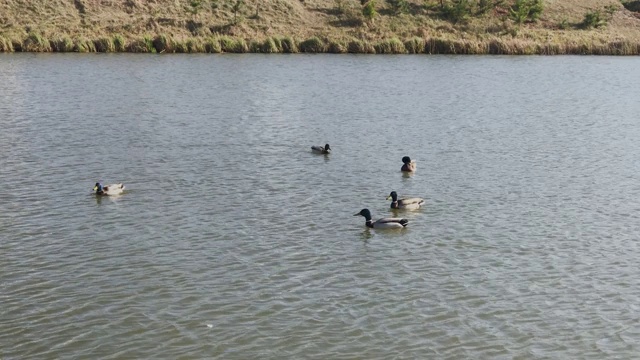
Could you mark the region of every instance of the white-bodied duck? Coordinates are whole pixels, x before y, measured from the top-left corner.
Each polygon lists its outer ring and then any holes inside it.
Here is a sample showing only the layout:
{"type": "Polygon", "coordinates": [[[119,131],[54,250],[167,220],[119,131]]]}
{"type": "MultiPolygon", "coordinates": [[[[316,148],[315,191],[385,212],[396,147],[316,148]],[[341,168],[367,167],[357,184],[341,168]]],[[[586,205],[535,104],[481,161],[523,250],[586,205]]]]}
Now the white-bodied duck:
{"type": "Polygon", "coordinates": [[[387,200],[391,199],[392,201],[390,206],[392,209],[396,209],[415,210],[420,208],[425,203],[424,199],[416,197],[412,198],[404,198],[398,199],[398,194],[393,190],[387,198],[387,200]]]}
{"type": "Polygon", "coordinates": [[[320,146],[311,146],[312,152],[320,154],[329,154],[331,153],[331,149],[329,144],[325,144],[325,146],[324,147],[320,146]]]}
{"type": "Polygon", "coordinates": [[[94,187],[93,190],[95,194],[95,195],[104,196],[110,196],[122,194],[125,188],[125,187],[122,183],[116,184],[109,184],[111,185],[104,186],[99,182],[97,182],[94,187]]]}
{"type": "Polygon", "coordinates": [[[402,173],[403,172],[414,172],[416,169],[416,164],[415,160],[410,160],[412,159],[408,156],[404,156],[402,159],[403,165],[401,168],[402,173]]]}
{"type": "Polygon", "coordinates": [[[408,220],[404,218],[383,218],[373,221],[371,215],[370,211],[367,209],[363,209],[358,213],[354,214],[354,216],[364,216],[366,220],[365,225],[370,228],[379,229],[400,229],[406,227],[408,223],[408,220]]]}

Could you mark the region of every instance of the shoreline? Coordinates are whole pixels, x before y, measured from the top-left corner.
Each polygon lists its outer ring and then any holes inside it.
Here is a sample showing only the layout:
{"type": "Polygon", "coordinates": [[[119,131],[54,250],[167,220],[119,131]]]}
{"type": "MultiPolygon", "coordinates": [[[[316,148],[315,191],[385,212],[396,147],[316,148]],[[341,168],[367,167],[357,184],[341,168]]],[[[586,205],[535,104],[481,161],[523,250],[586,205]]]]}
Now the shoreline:
{"type": "Polygon", "coordinates": [[[586,55],[635,56],[640,55],[640,42],[628,40],[574,41],[552,41],[544,43],[539,41],[511,38],[494,37],[474,40],[445,37],[414,37],[402,40],[395,37],[386,40],[372,41],[336,39],[313,37],[302,40],[287,36],[274,36],[259,40],[248,40],[242,37],[220,36],[175,38],[165,35],[146,35],[139,38],[126,38],[121,35],[103,36],[95,39],[83,38],[72,38],[67,35],[55,36],[50,39],[43,37],[35,32],[22,39],[8,39],[0,35],[0,53],[25,52],[130,53],[251,53],[274,54],[317,53],[344,54],[443,54],[450,55],[586,55]]]}

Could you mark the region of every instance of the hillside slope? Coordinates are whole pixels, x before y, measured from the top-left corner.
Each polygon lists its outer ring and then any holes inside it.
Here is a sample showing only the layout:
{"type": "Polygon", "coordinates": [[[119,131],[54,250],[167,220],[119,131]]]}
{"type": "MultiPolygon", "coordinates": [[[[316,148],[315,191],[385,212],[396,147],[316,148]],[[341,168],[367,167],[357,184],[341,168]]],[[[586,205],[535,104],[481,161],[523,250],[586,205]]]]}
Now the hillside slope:
{"type": "Polygon", "coordinates": [[[370,19],[363,15],[361,2],[354,0],[17,0],[0,0],[0,51],[210,51],[235,51],[292,52],[297,50],[307,51],[399,53],[407,52],[470,53],[591,53],[638,54],[640,50],[640,13],[625,8],[619,0],[545,0],[542,15],[537,21],[528,21],[519,25],[509,16],[509,9],[515,0],[506,0],[483,15],[474,14],[457,22],[443,16],[438,6],[440,0],[407,0],[404,12],[395,11],[393,5],[398,0],[377,0],[375,6],[378,15],[370,19]],[[602,17],[596,28],[583,25],[586,14],[591,11],[602,17]],[[290,39],[288,47],[282,44],[285,39],[290,39]]]}

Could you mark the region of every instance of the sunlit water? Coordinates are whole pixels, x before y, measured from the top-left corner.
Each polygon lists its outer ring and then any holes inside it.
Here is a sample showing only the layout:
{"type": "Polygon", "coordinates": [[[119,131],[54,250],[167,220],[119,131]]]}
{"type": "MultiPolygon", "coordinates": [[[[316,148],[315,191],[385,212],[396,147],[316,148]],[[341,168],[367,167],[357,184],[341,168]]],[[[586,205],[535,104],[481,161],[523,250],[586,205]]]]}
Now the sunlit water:
{"type": "Polygon", "coordinates": [[[384,359],[539,358],[572,359],[637,358],[640,354],[640,159],[640,58],[579,57],[291,56],[177,56],[1,54],[0,59],[0,358],[165,359],[384,359]],[[377,217],[398,215],[410,219],[409,227],[401,231],[380,231],[365,229],[364,218],[351,216],[366,207],[377,217]],[[424,196],[428,205],[420,211],[394,214],[385,198],[393,189],[403,196],[424,196]],[[125,182],[127,193],[117,198],[97,198],[89,193],[98,179],[104,183],[125,182]],[[407,154],[419,163],[414,176],[400,174],[401,158],[407,154]],[[328,156],[311,154],[310,146],[329,142],[335,153],[328,156]]]}

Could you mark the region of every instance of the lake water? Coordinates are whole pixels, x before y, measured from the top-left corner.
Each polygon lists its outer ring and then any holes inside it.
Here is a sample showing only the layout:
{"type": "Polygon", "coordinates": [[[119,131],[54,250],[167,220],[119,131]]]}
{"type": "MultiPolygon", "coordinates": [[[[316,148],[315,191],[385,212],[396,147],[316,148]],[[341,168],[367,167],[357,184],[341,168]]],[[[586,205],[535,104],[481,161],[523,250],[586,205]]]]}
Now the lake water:
{"type": "Polygon", "coordinates": [[[38,358],[121,359],[628,359],[640,358],[640,57],[544,57],[263,55],[0,54],[0,359],[38,358]],[[363,218],[351,215],[368,207],[375,217],[402,216],[410,220],[408,228],[396,232],[366,229],[363,218]],[[422,196],[428,204],[420,211],[392,213],[385,198],[393,189],[403,196],[422,196]],[[124,182],[128,191],[117,198],[90,195],[95,182],[124,182]],[[417,160],[418,171],[410,177],[399,172],[405,154],[417,160]],[[328,156],[311,154],[309,146],[329,143],[334,151],[328,156]]]}

